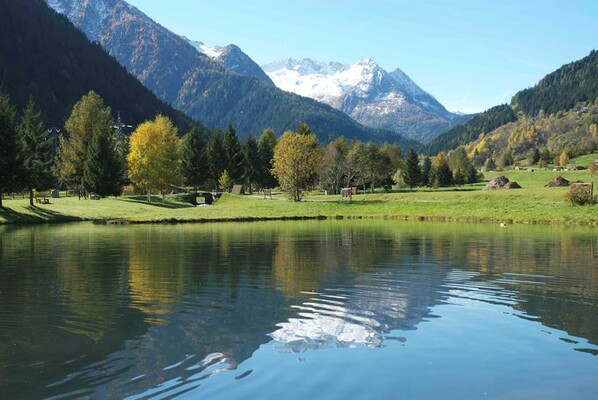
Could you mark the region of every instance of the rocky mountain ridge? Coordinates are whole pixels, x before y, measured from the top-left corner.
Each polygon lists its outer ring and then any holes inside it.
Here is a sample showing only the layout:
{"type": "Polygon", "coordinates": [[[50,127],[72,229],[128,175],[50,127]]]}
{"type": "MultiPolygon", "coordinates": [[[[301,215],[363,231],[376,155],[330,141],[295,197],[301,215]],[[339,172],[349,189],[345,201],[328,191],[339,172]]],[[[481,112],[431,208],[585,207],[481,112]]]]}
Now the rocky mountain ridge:
{"type": "Polygon", "coordinates": [[[262,67],[278,87],[284,90],[324,102],[344,112],[363,124],[405,133],[409,136],[425,142],[430,140],[447,130],[468,120],[468,116],[449,112],[432,96],[423,90],[402,71],[398,68],[389,73],[370,58],[365,59],[353,64],[344,64],[336,62],[322,62],[307,58],[302,60],[287,58],[279,61],[267,64],[262,67]]]}
{"type": "Polygon", "coordinates": [[[300,122],[306,122],[324,143],[341,136],[351,139],[380,142],[386,141],[399,143],[406,147],[418,146],[417,142],[410,140],[395,132],[363,126],[345,114],[325,104],[281,90],[269,83],[251,76],[234,72],[220,62],[201,52],[187,40],[158,24],[140,11],[123,0],[46,0],[51,7],[69,17],[72,23],[84,32],[89,39],[98,43],[131,73],[160,98],[208,126],[224,129],[231,122],[241,137],[251,133],[258,134],[269,127],[279,134],[288,129],[295,130],[300,122]]]}

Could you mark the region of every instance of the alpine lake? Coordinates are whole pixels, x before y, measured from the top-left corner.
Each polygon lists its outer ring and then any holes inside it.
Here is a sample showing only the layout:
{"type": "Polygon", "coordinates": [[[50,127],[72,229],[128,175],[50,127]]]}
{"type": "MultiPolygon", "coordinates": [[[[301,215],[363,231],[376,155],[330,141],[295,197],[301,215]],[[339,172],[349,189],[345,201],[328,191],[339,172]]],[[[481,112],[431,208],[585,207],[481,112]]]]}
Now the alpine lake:
{"type": "Polygon", "coordinates": [[[587,227],[468,224],[394,221],[321,221],[109,226],[87,223],[0,227],[0,399],[598,399],[598,229],[587,227]]]}

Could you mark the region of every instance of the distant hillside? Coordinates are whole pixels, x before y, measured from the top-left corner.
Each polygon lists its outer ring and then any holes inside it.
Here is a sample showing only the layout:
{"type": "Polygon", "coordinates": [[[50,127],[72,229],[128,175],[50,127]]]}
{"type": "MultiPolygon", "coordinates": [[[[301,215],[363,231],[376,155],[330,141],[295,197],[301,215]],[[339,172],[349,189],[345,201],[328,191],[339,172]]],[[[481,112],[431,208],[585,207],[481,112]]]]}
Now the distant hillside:
{"type": "Polygon", "coordinates": [[[223,64],[201,53],[184,38],[158,24],[136,8],[121,0],[47,0],[52,7],[65,15],[93,41],[98,42],[124,66],[160,98],[208,126],[224,129],[228,123],[232,123],[241,138],[250,133],[258,134],[270,126],[277,134],[289,129],[296,129],[300,121],[306,122],[318,136],[321,141],[327,141],[342,136],[353,139],[397,142],[404,147],[419,146],[417,142],[390,131],[366,127],[356,122],[345,114],[327,105],[280,90],[269,83],[251,76],[235,73],[223,64]]]}
{"type": "Polygon", "coordinates": [[[518,92],[513,98],[511,104],[516,110],[521,111],[530,116],[536,116],[541,110],[546,114],[569,110],[581,102],[593,102],[598,96],[598,52],[594,50],[589,55],[578,61],[563,66],[545,77],[535,86],[518,92]]]}
{"type": "Polygon", "coordinates": [[[514,122],[508,123],[480,137],[464,146],[477,165],[483,165],[488,159],[492,158],[497,166],[507,166],[511,164],[524,161],[530,164],[543,160],[548,164],[553,163],[564,151],[570,159],[579,155],[592,153],[598,149],[598,103],[596,104],[580,104],[572,110],[565,112],[560,111],[549,115],[542,114],[535,117],[523,115],[514,122]]]}
{"type": "Polygon", "coordinates": [[[442,151],[447,151],[469,143],[476,139],[483,133],[487,134],[503,125],[517,120],[517,112],[521,118],[538,116],[542,118],[556,113],[569,111],[581,103],[588,102],[594,102],[598,97],[598,52],[592,51],[588,56],[578,61],[563,66],[545,77],[534,87],[522,90],[513,97],[510,106],[505,105],[492,108],[480,114],[465,124],[448,131],[426,145],[423,149],[424,153],[432,155],[442,151]]]}
{"type": "Polygon", "coordinates": [[[8,94],[16,108],[21,110],[32,95],[47,124],[60,127],[70,113],[73,105],[90,90],[96,91],[115,112],[120,111],[123,121],[129,124],[136,124],[153,118],[157,112],[169,116],[182,132],[187,132],[195,122],[185,115],[159,100],[112,57],[105,53],[99,45],[92,43],[64,17],[49,9],[42,0],[12,0],[0,2],[0,89],[8,94]]]}
{"type": "Polygon", "coordinates": [[[457,148],[459,146],[473,141],[479,137],[481,133],[488,133],[501,126],[517,119],[515,112],[507,105],[501,105],[492,108],[479,114],[463,125],[456,127],[441,135],[425,145],[422,150],[423,154],[435,155],[441,151],[445,151],[457,148]]]}

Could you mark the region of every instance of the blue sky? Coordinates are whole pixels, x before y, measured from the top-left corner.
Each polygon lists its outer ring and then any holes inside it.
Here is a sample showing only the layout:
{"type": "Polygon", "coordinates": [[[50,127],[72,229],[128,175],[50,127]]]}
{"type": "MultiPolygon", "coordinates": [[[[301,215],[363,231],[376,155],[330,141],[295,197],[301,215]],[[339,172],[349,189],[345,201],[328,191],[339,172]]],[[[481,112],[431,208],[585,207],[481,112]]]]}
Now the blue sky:
{"type": "Polygon", "coordinates": [[[236,44],[259,64],[290,57],[349,63],[371,57],[387,70],[399,68],[409,75],[419,86],[433,95],[450,110],[477,112],[510,100],[511,96],[519,90],[533,85],[546,74],[565,64],[583,57],[598,46],[598,1],[475,0],[291,0],[126,0],[155,20],[175,32],[210,45],[236,44]]]}

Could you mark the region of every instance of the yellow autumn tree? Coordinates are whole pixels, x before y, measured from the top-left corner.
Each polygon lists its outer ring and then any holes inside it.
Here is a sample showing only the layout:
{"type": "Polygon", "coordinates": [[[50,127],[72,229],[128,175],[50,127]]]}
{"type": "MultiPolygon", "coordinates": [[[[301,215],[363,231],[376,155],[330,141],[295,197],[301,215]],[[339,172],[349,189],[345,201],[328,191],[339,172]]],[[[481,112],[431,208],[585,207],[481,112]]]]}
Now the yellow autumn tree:
{"type": "Polygon", "coordinates": [[[567,166],[567,165],[569,162],[569,156],[567,152],[565,151],[563,151],[559,157],[559,165],[563,167],[567,166]]]}
{"type": "Polygon", "coordinates": [[[159,114],[154,121],[147,121],[141,124],[130,137],[130,151],[127,158],[129,169],[129,177],[134,185],[147,190],[148,202],[151,201],[150,192],[155,191],[162,193],[171,189],[171,185],[179,185],[183,180],[181,169],[181,161],[179,143],[177,132],[170,119],[159,114]]]}
{"type": "Polygon", "coordinates": [[[302,191],[306,189],[311,185],[322,162],[323,158],[323,151],[319,145],[316,137],[313,133],[303,134],[295,133],[288,131],[282,135],[274,150],[272,165],[272,173],[278,180],[282,190],[286,192],[293,201],[301,201],[302,195],[302,191]]]}

